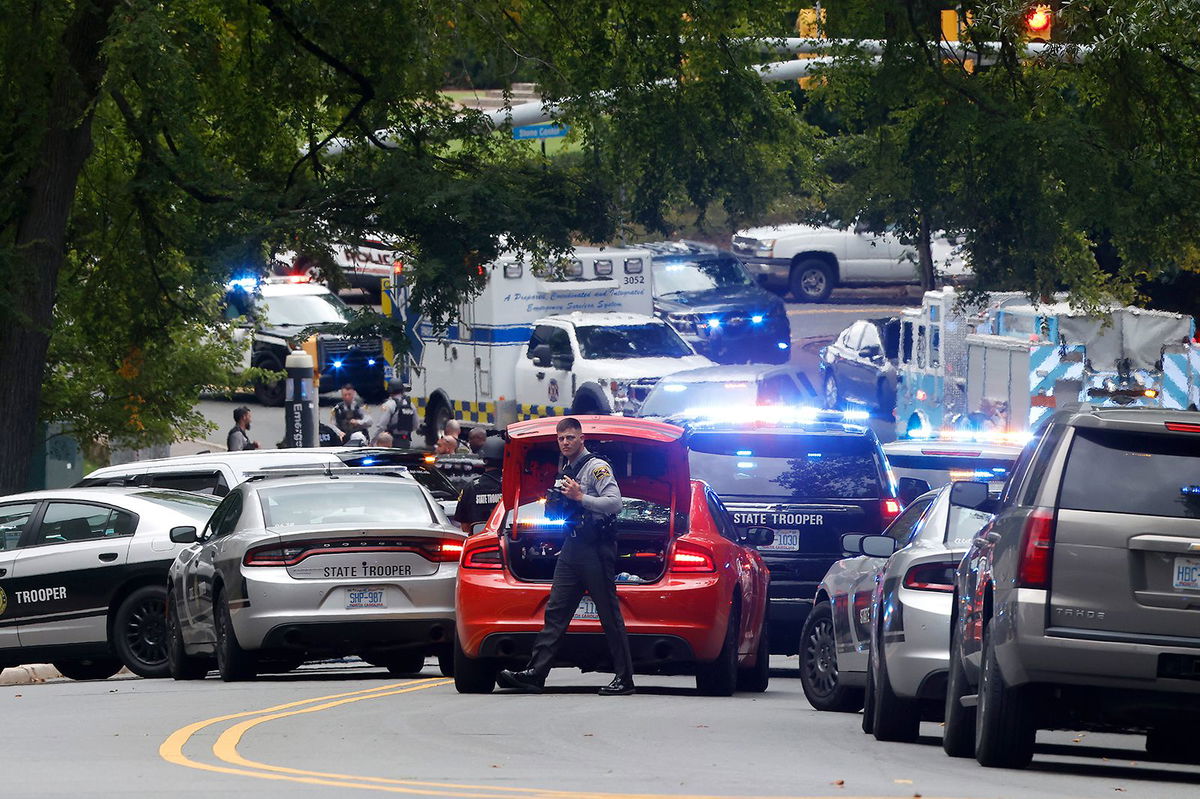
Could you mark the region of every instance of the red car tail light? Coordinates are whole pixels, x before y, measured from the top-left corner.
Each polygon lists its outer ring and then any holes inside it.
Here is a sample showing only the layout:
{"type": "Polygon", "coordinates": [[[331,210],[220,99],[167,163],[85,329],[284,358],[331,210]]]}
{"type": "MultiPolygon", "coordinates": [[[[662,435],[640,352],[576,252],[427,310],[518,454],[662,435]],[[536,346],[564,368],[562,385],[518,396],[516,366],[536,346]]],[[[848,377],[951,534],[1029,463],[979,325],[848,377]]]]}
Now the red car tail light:
{"type": "Polygon", "coordinates": [[[1030,514],[1024,523],[1018,568],[1018,586],[1030,588],[1049,588],[1050,572],[1055,529],[1055,518],[1053,509],[1043,508],[1036,508],[1030,514]]]}
{"type": "Polygon", "coordinates": [[[1200,433],[1200,424],[1187,422],[1175,422],[1169,421],[1164,423],[1167,430],[1174,432],[1179,432],[1200,433]]]}
{"type": "Polygon", "coordinates": [[[451,539],[444,539],[439,542],[433,558],[437,562],[459,562],[463,552],[464,547],[462,541],[451,539]]]}
{"type": "Polygon", "coordinates": [[[909,589],[945,592],[953,592],[956,563],[942,563],[933,563],[919,564],[910,568],[905,575],[903,583],[904,587],[909,589]]]}
{"type": "Polygon", "coordinates": [[[293,565],[303,558],[305,547],[301,546],[283,546],[275,544],[253,548],[244,555],[243,566],[284,566],[293,565]]]}
{"type": "Polygon", "coordinates": [[[902,512],[902,505],[897,499],[891,498],[885,498],[881,500],[881,507],[882,527],[885,528],[902,512]]]}
{"type": "Polygon", "coordinates": [[[371,539],[329,539],[302,541],[286,544],[269,544],[250,549],[243,558],[243,566],[293,566],[312,556],[330,554],[360,553],[383,553],[400,552],[417,554],[434,563],[449,562],[458,562],[461,556],[463,544],[458,539],[401,538],[371,539]]]}
{"type": "Polygon", "coordinates": [[[503,558],[501,549],[498,543],[494,541],[489,541],[474,545],[464,551],[462,557],[461,568],[466,569],[491,570],[503,570],[503,558]]]}
{"type": "Polygon", "coordinates": [[[689,542],[677,541],[672,552],[669,568],[674,573],[712,573],[716,570],[714,557],[709,549],[689,542]]]}

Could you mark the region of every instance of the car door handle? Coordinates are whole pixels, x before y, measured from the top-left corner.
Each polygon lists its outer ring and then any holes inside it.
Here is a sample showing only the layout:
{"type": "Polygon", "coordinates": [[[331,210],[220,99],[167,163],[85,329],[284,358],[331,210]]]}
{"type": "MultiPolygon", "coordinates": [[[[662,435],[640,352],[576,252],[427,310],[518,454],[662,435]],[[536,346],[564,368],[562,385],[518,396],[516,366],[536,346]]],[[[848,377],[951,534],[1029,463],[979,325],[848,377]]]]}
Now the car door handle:
{"type": "Polygon", "coordinates": [[[99,560],[106,562],[111,562],[116,560],[119,556],[119,554],[114,552],[105,552],[98,555],[99,560]]]}

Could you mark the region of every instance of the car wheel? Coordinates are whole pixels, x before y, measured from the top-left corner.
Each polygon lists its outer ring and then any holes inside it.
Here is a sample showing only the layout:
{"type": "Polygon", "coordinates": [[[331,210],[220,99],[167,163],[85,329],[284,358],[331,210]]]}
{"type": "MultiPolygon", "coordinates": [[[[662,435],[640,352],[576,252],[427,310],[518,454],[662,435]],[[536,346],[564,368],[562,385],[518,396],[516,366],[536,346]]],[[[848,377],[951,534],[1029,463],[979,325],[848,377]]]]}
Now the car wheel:
{"type": "MultiPolygon", "coordinates": [[[[254,386],[255,398],[260,405],[271,407],[279,407],[284,404],[286,393],[286,380],[267,381],[257,380],[254,386]]],[[[282,366],[274,356],[267,356],[258,361],[254,366],[271,371],[282,371],[282,366]]]]}
{"type": "Polygon", "coordinates": [[[175,604],[168,599],[167,604],[167,643],[166,647],[169,673],[177,681],[205,679],[209,670],[209,662],[204,658],[189,656],[184,646],[182,630],[175,604]]]}
{"type": "Polygon", "coordinates": [[[436,445],[438,439],[447,422],[451,419],[450,407],[444,400],[438,399],[426,410],[425,427],[425,436],[427,445],[431,447],[436,445]]]}
{"type": "Polygon", "coordinates": [[[913,699],[898,697],[891,686],[887,670],[886,651],[881,647],[877,653],[872,650],[871,657],[872,663],[878,663],[878,668],[872,668],[873,718],[873,733],[876,739],[881,741],[910,742],[918,738],[921,717],[919,701],[913,699]]]}
{"type": "Polygon", "coordinates": [[[1036,731],[1031,715],[1032,710],[1027,691],[1007,686],[1000,671],[989,624],[984,629],[981,669],[975,731],[975,757],[980,764],[986,767],[1023,768],[1029,764],[1032,758],[1036,731]]]}
{"type": "Polygon", "coordinates": [[[824,402],[826,409],[833,410],[842,410],[842,401],[835,377],[831,372],[827,372],[824,383],[824,402]]]}
{"type": "Polygon", "coordinates": [[[756,658],[755,665],[746,669],[739,669],[737,676],[737,690],[747,692],[761,693],[766,691],[769,683],[770,669],[770,652],[767,623],[764,619],[756,649],[756,658]]]}
{"type": "Polygon", "coordinates": [[[454,664],[453,668],[455,687],[458,693],[469,694],[487,694],[493,692],[499,665],[491,658],[473,658],[467,655],[456,639],[454,653],[454,664]]]}
{"type": "Polygon", "coordinates": [[[114,658],[95,658],[53,662],[52,664],[63,676],[73,680],[101,680],[109,678],[118,672],[122,666],[121,662],[114,658]]]}
{"type": "Polygon", "coordinates": [[[796,300],[803,302],[822,302],[827,299],[834,287],[834,279],[832,270],[826,262],[818,259],[807,259],[796,264],[792,267],[790,280],[791,293],[796,300]]]}
{"type": "Polygon", "coordinates": [[[974,755],[975,733],[975,707],[962,707],[961,698],[969,693],[970,689],[961,658],[961,642],[955,626],[952,622],[949,667],[944,716],[943,749],[950,757],[970,757],[974,755]]]}
{"type": "Polygon", "coordinates": [[[1200,751],[1197,751],[1194,740],[1189,728],[1183,725],[1155,726],[1147,732],[1146,753],[1157,759],[1172,762],[1192,764],[1200,762],[1200,751]]]}
{"type": "Polygon", "coordinates": [[[836,646],[831,605],[827,600],[814,607],[806,619],[801,634],[799,651],[801,684],[808,702],[817,710],[839,712],[856,712],[863,707],[863,692],[861,688],[845,685],[840,682],[836,654],[836,646]]]}
{"type": "Polygon", "coordinates": [[[213,615],[216,635],[217,667],[223,681],[227,682],[240,681],[253,678],[256,673],[256,664],[253,654],[243,649],[237,641],[228,604],[222,591],[214,599],[213,615]]]}
{"type": "Polygon", "coordinates": [[[732,696],[736,688],[737,678],[737,647],[740,610],[739,604],[735,602],[732,606],[722,647],[716,659],[710,663],[702,663],[697,666],[696,680],[697,692],[707,696],[732,696]]]}
{"type": "Polygon", "coordinates": [[[387,659],[385,666],[391,676],[413,676],[418,674],[423,670],[425,663],[425,653],[418,652],[416,653],[405,653],[394,655],[387,659]]]}
{"type": "Polygon", "coordinates": [[[454,657],[453,652],[444,652],[437,655],[439,671],[443,677],[454,677],[455,672],[454,667],[454,657]]]}
{"type": "Polygon", "coordinates": [[[864,734],[874,734],[874,708],[875,702],[874,693],[874,668],[872,664],[872,660],[869,656],[866,677],[865,696],[861,727],[864,734]]]}
{"type": "Polygon", "coordinates": [[[112,630],[112,644],[119,658],[130,671],[144,678],[162,678],[170,675],[167,651],[166,602],[166,586],[152,585],[137,589],[122,601],[113,619],[112,630]]]}

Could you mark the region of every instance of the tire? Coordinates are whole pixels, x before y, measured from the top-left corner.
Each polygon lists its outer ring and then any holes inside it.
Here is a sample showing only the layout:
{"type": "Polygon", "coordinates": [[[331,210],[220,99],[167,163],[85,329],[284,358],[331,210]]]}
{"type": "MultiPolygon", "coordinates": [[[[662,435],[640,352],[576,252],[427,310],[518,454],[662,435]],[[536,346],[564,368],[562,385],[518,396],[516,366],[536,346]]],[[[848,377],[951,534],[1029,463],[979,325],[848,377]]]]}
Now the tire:
{"type": "Polygon", "coordinates": [[[453,652],[443,652],[437,656],[439,671],[443,677],[454,677],[455,673],[454,664],[454,656],[453,652]]]}
{"type": "Polygon", "coordinates": [[[425,653],[405,653],[394,655],[387,660],[386,667],[390,676],[413,676],[418,674],[423,670],[425,663],[425,653]]]}
{"type": "Polygon", "coordinates": [[[824,601],[814,607],[806,619],[801,633],[799,651],[801,684],[808,702],[817,710],[835,712],[856,712],[863,707],[863,689],[840,683],[836,656],[836,646],[831,605],[828,601],[824,601]]]}
{"type": "Polygon", "coordinates": [[[493,692],[496,682],[496,677],[499,667],[495,661],[485,658],[473,658],[466,655],[456,639],[454,653],[453,665],[455,687],[458,693],[465,694],[488,694],[493,692]]]}
{"type": "Polygon", "coordinates": [[[1006,685],[1001,674],[991,638],[991,625],[985,625],[982,652],[982,665],[979,686],[979,701],[976,714],[975,739],[975,758],[984,767],[1025,768],[1032,759],[1036,730],[1033,723],[1028,691],[1006,685]]]}
{"type": "Polygon", "coordinates": [[[123,664],[132,672],[144,678],[163,678],[171,675],[167,648],[166,585],[149,585],[136,589],[123,600],[113,618],[111,634],[112,645],[123,664]]]}
{"type": "Polygon", "coordinates": [[[207,659],[187,655],[183,642],[182,630],[175,604],[168,599],[167,606],[167,649],[168,665],[171,677],[177,681],[205,679],[209,670],[209,663],[207,659]]]}
{"type": "Polygon", "coordinates": [[[867,678],[866,683],[864,704],[861,727],[864,734],[874,734],[874,709],[875,705],[874,674],[874,668],[872,663],[872,659],[868,656],[867,678]]]}
{"type": "Polygon", "coordinates": [[[961,642],[954,623],[951,624],[950,658],[944,716],[943,749],[948,756],[965,758],[974,756],[975,736],[975,708],[962,707],[960,699],[970,693],[970,688],[961,659],[961,642]]]}
{"type": "Polygon", "coordinates": [[[425,425],[425,436],[427,445],[431,447],[436,445],[440,432],[451,418],[450,407],[444,400],[438,399],[426,410],[425,425]]]}
{"type": "Polygon", "coordinates": [[[607,415],[613,413],[605,400],[597,396],[590,390],[583,390],[574,396],[569,412],[570,415],[607,415]]]}
{"type": "Polygon", "coordinates": [[[1189,764],[1200,763],[1200,755],[1195,746],[1194,739],[1186,726],[1180,725],[1168,725],[1153,727],[1148,731],[1146,745],[1147,754],[1159,760],[1189,764]]]}
{"type": "Polygon", "coordinates": [[[831,410],[841,410],[843,406],[843,402],[837,384],[836,379],[831,372],[827,372],[824,381],[824,393],[823,400],[825,408],[831,410]]]}
{"type": "Polygon", "coordinates": [[[823,302],[828,299],[835,285],[835,281],[832,268],[824,261],[815,258],[800,261],[792,266],[789,284],[793,298],[802,302],[823,302]]]}
{"type": "MultiPolygon", "coordinates": [[[[284,403],[286,395],[286,380],[280,380],[269,382],[255,381],[254,390],[256,401],[263,406],[272,407],[281,407],[284,403]]],[[[260,368],[273,371],[282,371],[282,366],[274,356],[267,356],[262,358],[254,365],[260,368]]]]}
{"type": "Polygon", "coordinates": [[[121,669],[122,665],[120,661],[114,658],[94,658],[90,659],[59,661],[51,663],[63,676],[73,680],[104,680],[116,674],[121,669]]]}
{"type": "Polygon", "coordinates": [[[907,742],[914,741],[918,738],[921,718],[920,705],[917,700],[897,696],[892,688],[888,674],[885,650],[880,646],[878,653],[872,651],[872,663],[878,662],[878,669],[872,669],[873,687],[873,734],[878,741],[907,742]]]}
{"type": "Polygon", "coordinates": [[[736,601],[731,607],[731,611],[722,647],[716,659],[710,663],[701,663],[697,665],[696,682],[697,690],[701,695],[728,697],[733,695],[736,689],[738,673],[737,662],[737,649],[740,606],[736,601]]]}
{"type": "Polygon", "coordinates": [[[770,650],[766,620],[764,619],[756,652],[756,660],[755,665],[746,669],[739,669],[737,675],[737,683],[736,687],[738,691],[757,693],[765,692],[769,686],[770,666],[770,650]]]}
{"type": "Polygon", "coordinates": [[[256,664],[253,654],[243,649],[237,641],[224,591],[220,592],[214,599],[213,613],[216,636],[217,667],[222,680],[226,682],[242,681],[253,678],[256,674],[256,664]]]}

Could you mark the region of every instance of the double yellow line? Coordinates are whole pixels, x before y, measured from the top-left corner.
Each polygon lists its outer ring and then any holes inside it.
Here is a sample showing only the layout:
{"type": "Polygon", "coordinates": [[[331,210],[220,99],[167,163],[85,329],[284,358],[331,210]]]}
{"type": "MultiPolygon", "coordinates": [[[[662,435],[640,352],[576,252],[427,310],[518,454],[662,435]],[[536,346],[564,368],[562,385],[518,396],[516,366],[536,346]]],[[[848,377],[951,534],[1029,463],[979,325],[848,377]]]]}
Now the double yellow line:
{"type": "MultiPolygon", "coordinates": [[[[733,797],[608,793],[550,790],[527,787],[505,787],[385,778],[297,769],[249,760],[240,754],[237,747],[247,733],[260,725],[283,719],[327,710],[367,700],[377,699],[450,685],[454,681],[440,678],[431,678],[379,686],[375,688],[297,701],[258,710],[229,714],[192,723],[173,732],[159,747],[159,755],[169,763],[204,771],[269,780],[284,781],[332,787],[461,799],[671,799],[737,799],[733,797]],[[185,749],[199,732],[235,721],[220,733],[210,749],[214,757],[226,765],[200,761],[186,754],[185,749]]],[[[840,795],[837,799],[856,799],[840,795]]]]}

